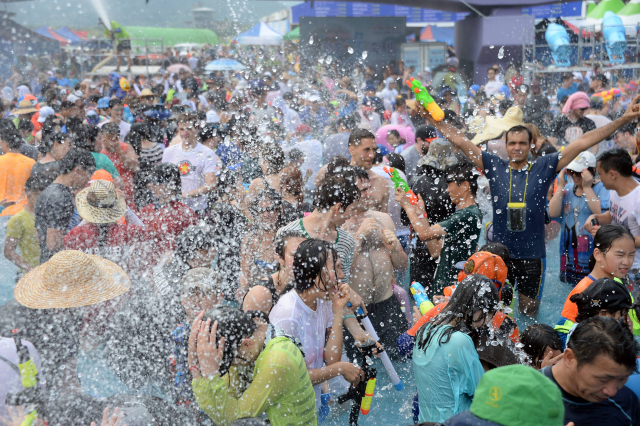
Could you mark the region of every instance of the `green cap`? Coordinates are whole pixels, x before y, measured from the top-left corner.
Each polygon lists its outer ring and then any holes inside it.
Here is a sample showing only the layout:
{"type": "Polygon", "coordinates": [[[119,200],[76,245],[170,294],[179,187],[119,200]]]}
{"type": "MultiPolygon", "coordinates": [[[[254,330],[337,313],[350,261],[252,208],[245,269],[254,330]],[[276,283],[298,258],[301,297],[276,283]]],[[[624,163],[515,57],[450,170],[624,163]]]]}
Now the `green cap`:
{"type": "Polygon", "coordinates": [[[472,404],[470,408],[471,413],[480,418],[506,426],[564,426],[564,408],[561,393],[557,386],[540,372],[530,367],[522,365],[510,365],[491,370],[485,373],[477,386],[472,404]]]}

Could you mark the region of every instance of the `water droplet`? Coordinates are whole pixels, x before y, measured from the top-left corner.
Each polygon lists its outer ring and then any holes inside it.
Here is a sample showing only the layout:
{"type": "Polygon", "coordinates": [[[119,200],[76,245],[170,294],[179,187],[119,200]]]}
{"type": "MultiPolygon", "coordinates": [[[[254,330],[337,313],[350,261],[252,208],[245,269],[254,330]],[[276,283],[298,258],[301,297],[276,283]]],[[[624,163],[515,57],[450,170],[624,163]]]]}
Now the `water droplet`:
{"type": "Polygon", "coordinates": [[[330,64],[332,61],[332,57],[330,54],[325,60],[326,64],[330,64]]]}
{"type": "Polygon", "coordinates": [[[498,56],[497,54],[498,59],[503,59],[504,57],[504,46],[503,46],[499,49],[498,56]]]}
{"type": "Polygon", "coordinates": [[[368,55],[367,51],[363,51],[362,54],[362,59],[366,59],[368,55]]]}
{"type": "Polygon", "coordinates": [[[354,52],[354,49],[351,47],[348,48],[348,53],[351,54],[355,53],[354,52]]]}
{"type": "Polygon", "coordinates": [[[309,44],[312,45],[314,42],[313,36],[311,36],[309,40],[309,44]]]}
{"type": "Polygon", "coordinates": [[[494,45],[490,45],[489,48],[492,49],[494,48],[494,45]]]}
{"type": "Polygon", "coordinates": [[[501,212],[501,209],[496,209],[496,214],[501,214],[502,210],[501,212]]]}

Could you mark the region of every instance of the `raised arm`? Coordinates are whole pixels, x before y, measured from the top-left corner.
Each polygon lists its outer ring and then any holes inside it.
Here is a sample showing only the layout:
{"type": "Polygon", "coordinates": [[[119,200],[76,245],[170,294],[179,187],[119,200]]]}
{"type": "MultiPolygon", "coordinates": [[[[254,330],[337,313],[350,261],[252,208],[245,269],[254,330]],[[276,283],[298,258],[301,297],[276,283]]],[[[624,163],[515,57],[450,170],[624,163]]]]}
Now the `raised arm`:
{"type": "Polygon", "coordinates": [[[438,121],[433,120],[428,111],[416,102],[416,107],[421,116],[435,126],[438,131],[449,141],[455,146],[460,149],[462,153],[468,157],[474,164],[482,170],[484,170],[482,158],[482,150],[472,142],[458,129],[444,120],[438,121]]]}
{"type": "Polygon", "coordinates": [[[639,118],[640,116],[640,107],[637,103],[640,98],[638,94],[629,105],[623,116],[604,126],[586,133],[562,150],[562,154],[557,165],[556,172],[558,172],[565,167],[577,156],[582,152],[587,150],[609,137],[614,132],[621,127],[639,118]]]}

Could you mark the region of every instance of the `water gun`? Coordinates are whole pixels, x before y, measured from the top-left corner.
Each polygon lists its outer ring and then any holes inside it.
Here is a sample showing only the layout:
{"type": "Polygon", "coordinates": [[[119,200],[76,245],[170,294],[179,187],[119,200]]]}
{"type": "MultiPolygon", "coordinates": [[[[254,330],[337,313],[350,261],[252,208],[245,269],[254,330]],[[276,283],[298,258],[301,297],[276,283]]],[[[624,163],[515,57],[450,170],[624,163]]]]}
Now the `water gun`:
{"type": "Polygon", "coordinates": [[[608,102],[612,100],[616,97],[619,97],[621,94],[620,90],[616,88],[608,90],[607,90],[596,93],[591,96],[597,96],[602,98],[604,102],[608,102]]]}
{"type": "Polygon", "coordinates": [[[456,285],[452,285],[444,288],[443,293],[448,298],[452,296],[455,291],[457,286],[456,285]]]}
{"type": "Polygon", "coordinates": [[[410,200],[411,204],[416,205],[418,200],[414,192],[410,188],[406,181],[401,177],[399,173],[395,168],[391,168],[384,166],[383,169],[390,177],[391,181],[394,183],[394,187],[396,190],[399,186],[404,190],[410,200]]]}
{"type": "Polygon", "coordinates": [[[370,410],[376,382],[376,377],[372,377],[368,379],[365,390],[365,394],[363,398],[361,403],[360,410],[363,415],[367,415],[370,410]]]}
{"type": "Polygon", "coordinates": [[[416,95],[416,100],[420,102],[430,114],[432,118],[436,121],[442,121],[444,118],[444,112],[440,107],[434,100],[429,93],[424,87],[421,82],[411,77],[406,83],[416,95]]]}
{"type": "MultiPolygon", "coordinates": [[[[400,391],[404,389],[404,385],[398,376],[393,365],[390,360],[386,351],[381,351],[378,355],[384,366],[396,390],[400,391]]],[[[360,306],[356,312],[361,320],[362,324],[367,332],[374,340],[379,341],[379,338],[368,317],[363,315],[365,314],[360,306]]],[[[349,302],[347,306],[352,306],[349,302]]]]}
{"type": "Polygon", "coordinates": [[[429,299],[425,292],[424,287],[418,282],[414,281],[411,285],[410,290],[417,304],[422,315],[425,315],[428,311],[434,307],[434,305],[429,299]]]}

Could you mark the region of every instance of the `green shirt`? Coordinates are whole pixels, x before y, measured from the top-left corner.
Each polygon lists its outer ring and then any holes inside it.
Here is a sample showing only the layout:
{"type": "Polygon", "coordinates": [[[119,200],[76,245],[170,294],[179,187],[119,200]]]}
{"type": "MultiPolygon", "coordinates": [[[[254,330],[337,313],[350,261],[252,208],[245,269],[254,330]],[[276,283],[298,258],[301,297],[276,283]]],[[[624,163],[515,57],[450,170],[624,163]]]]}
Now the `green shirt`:
{"type": "Polygon", "coordinates": [[[203,378],[193,379],[192,386],[198,405],[217,425],[225,426],[240,418],[247,417],[256,417],[265,412],[273,426],[317,426],[317,418],[315,394],[302,353],[292,341],[285,337],[275,337],[270,340],[255,362],[254,374],[252,383],[239,399],[234,398],[228,383],[228,374],[223,377],[218,375],[210,379],[203,378]]]}
{"type": "Polygon", "coordinates": [[[434,280],[434,284],[429,291],[429,298],[436,294],[440,294],[445,287],[457,283],[457,279],[458,271],[455,265],[461,261],[466,261],[472,254],[476,252],[478,241],[482,225],[482,215],[477,205],[473,205],[457,211],[447,219],[439,223],[440,227],[448,234],[444,237],[444,242],[434,280]]]}
{"type": "Polygon", "coordinates": [[[91,153],[95,160],[96,166],[96,170],[104,170],[110,173],[114,177],[120,177],[120,175],[113,163],[108,157],[107,155],[101,153],[91,152],[91,153]]]}
{"type": "Polygon", "coordinates": [[[40,248],[36,237],[35,222],[35,217],[25,210],[27,209],[23,209],[11,217],[7,223],[6,236],[14,239],[18,241],[18,246],[20,257],[31,266],[36,268],[40,263],[40,248]]]}

